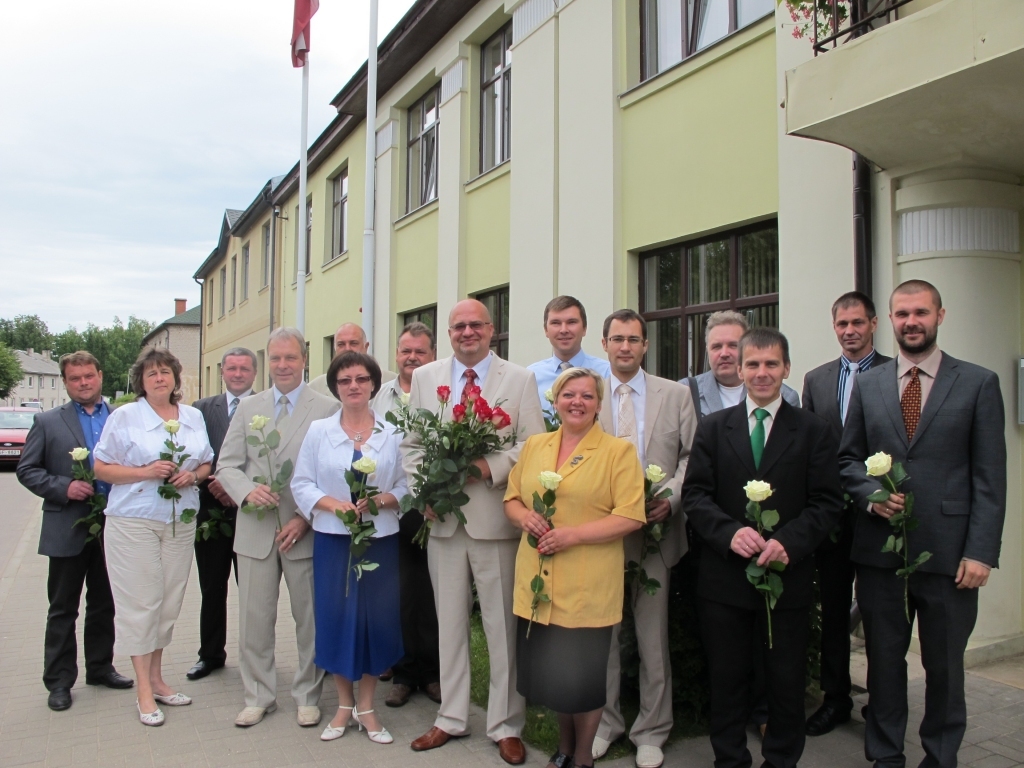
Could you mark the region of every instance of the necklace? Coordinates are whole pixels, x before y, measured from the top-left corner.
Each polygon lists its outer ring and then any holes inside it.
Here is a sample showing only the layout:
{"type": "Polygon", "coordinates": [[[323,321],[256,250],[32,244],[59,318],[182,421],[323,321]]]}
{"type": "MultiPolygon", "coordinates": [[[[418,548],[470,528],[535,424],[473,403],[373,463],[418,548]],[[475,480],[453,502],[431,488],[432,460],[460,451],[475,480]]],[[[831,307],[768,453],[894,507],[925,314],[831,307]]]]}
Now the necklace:
{"type": "Polygon", "coordinates": [[[342,425],[345,430],[352,438],[357,443],[363,443],[363,432],[375,425],[375,421],[371,423],[371,426],[357,429],[354,427],[349,427],[344,424],[344,420],[342,420],[342,425]]]}

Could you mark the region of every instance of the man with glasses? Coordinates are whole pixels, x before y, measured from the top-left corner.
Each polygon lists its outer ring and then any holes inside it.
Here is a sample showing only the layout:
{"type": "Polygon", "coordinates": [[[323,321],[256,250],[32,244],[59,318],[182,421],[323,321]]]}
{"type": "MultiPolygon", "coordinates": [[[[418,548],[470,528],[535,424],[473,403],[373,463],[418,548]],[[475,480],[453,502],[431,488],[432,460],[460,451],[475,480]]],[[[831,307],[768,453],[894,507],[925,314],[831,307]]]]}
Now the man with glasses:
{"type": "MultiPolygon", "coordinates": [[[[353,351],[369,355],[369,343],[363,330],[359,325],[347,321],[339,327],[335,334],[333,344],[333,358],[347,351],[353,351]]],[[[327,385],[326,373],[325,373],[309,381],[309,386],[313,391],[330,398],[335,399],[327,385]]],[[[396,378],[396,374],[382,368],[382,383],[388,383],[396,378]]],[[[330,361],[325,361],[326,368],[330,361]]]]}
{"type": "MultiPolygon", "coordinates": [[[[465,598],[475,583],[487,639],[490,670],[486,735],[498,745],[500,757],[511,765],[525,763],[526,755],[520,736],[525,720],[525,702],[515,689],[515,622],[511,585],[514,581],[516,555],[522,532],[505,517],[503,499],[508,476],[517,459],[524,440],[545,430],[534,374],[498,357],[489,350],[494,330],[487,308],[474,298],[457,302],[449,316],[449,337],[454,355],[423,366],[413,373],[409,407],[435,410],[438,404],[437,387],[450,387],[450,399],[441,419],[449,421],[467,386],[477,386],[489,404],[499,403],[509,416],[516,435],[516,443],[475,461],[482,479],[471,479],[465,489],[470,501],[462,507],[467,523],[463,525],[451,514],[440,522],[428,508],[423,515],[434,520],[427,551],[439,623],[440,677],[442,700],[434,726],[410,745],[416,751],[433,749],[469,732],[470,676],[470,606],[465,598]]],[[[408,434],[403,442],[403,464],[408,475],[415,473],[423,456],[418,437],[408,434]]]]}

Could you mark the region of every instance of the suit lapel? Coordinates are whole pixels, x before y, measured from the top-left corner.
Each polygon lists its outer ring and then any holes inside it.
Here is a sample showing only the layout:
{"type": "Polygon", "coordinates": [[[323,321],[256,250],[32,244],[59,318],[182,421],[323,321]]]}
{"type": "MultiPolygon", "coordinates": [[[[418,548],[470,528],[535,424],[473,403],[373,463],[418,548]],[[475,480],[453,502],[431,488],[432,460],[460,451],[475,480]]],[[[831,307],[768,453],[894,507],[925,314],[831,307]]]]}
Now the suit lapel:
{"type": "MultiPolygon", "coordinates": [[[[839,379],[842,368],[838,360],[833,362],[827,371],[824,379],[829,385],[825,393],[827,402],[825,418],[835,425],[841,433],[843,428],[842,416],[838,401],[838,391],[839,379]]],[[[852,380],[847,383],[852,386],[852,380]]]]}
{"type": "Polygon", "coordinates": [[[886,369],[884,373],[879,376],[879,384],[883,401],[889,414],[895,430],[902,440],[905,446],[910,446],[903,418],[899,395],[896,365],[893,361],[885,365],[886,369]]]}
{"type": "Polygon", "coordinates": [[[600,412],[598,418],[598,422],[607,434],[614,436],[615,432],[612,416],[611,379],[605,377],[605,391],[600,412]]]}
{"type": "MultiPolygon", "coordinates": [[[[754,479],[758,472],[754,465],[753,455],[745,410],[745,405],[741,405],[732,407],[726,421],[726,426],[729,442],[735,452],[742,462],[750,478],[754,479]]],[[[762,454],[762,467],[764,458],[762,454]]]]}
{"type": "Polygon", "coordinates": [[[293,410],[281,435],[281,440],[278,452],[282,451],[287,444],[296,433],[303,425],[310,411],[313,391],[308,389],[308,385],[303,387],[302,391],[299,396],[293,410]]]}
{"type": "Polygon", "coordinates": [[[481,396],[485,399],[492,408],[495,407],[495,397],[501,387],[505,373],[506,362],[496,355],[493,355],[487,377],[481,392],[481,396]]]}
{"type": "Polygon", "coordinates": [[[651,439],[664,399],[661,385],[656,378],[645,374],[645,381],[647,390],[645,400],[644,429],[644,447],[645,455],[649,447],[651,439]]]}
{"type": "Polygon", "coordinates": [[[723,405],[717,385],[713,373],[709,372],[703,375],[707,377],[701,383],[700,389],[710,409],[710,413],[714,413],[723,409],[723,405]]]}
{"type": "Polygon", "coordinates": [[[73,402],[70,402],[61,408],[61,416],[64,421],[73,435],[78,446],[85,447],[86,443],[84,434],[73,402]]]}
{"type": "Polygon", "coordinates": [[[758,472],[759,476],[763,477],[780,457],[784,454],[794,440],[793,433],[796,428],[797,424],[790,411],[792,407],[784,400],[780,405],[772,424],[771,430],[766,443],[758,472]]]}
{"type": "Polygon", "coordinates": [[[943,354],[939,370],[927,399],[916,430],[913,442],[918,442],[921,436],[930,424],[941,405],[948,395],[958,375],[956,371],[956,361],[947,355],[943,354]]]}
{"type": "Polygon", "coordinates": [[[215,425],[214,423],[214,429],[218,430],[222,441],[227,430],[229,423],[228,411],[225,397],[219,396],[212,402],[215,425]]]}

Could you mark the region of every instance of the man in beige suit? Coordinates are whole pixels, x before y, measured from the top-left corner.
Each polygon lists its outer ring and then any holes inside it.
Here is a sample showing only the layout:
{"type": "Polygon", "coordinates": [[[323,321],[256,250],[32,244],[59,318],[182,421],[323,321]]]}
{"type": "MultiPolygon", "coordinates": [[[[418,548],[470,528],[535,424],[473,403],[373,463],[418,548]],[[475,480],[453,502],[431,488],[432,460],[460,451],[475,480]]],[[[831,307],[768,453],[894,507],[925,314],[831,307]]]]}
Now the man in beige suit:
{"type": "MultiPolygon", "coordinates": [[[[353,351],[369,355],[369,344],[362,328],[354,323],[348,322],[341,325],[335,333],[333,344],[333,352],[334,358],[346,351],[353,351]]],[[[326,372],[308,382],[310,388],[314,391],[329,398],[334,399],[328,388],[326,380],[326,372]]],[[[396,373],[382,369],[382,383],[388,383],[396,378],[396,373]]]]}
{"type": "MultiPolygon", "coordinates": [[[[527,756],[520,738],[525,719],[525,701],[515,690],[515,620],[512,599],[516,555],[521,532],[509,523],[503,512],[503,495],[509,474],[518,457],[522,442],[545,429],[534,375],[525,369],[500,359],[489,350],[494,328],[485,305],[473,299],[457,303],[449,315],[449,336],[454,355],[423,366],[413,373],[410,407],[437,410],[437,387],[451,387],[451,398],[443,416],[447,422],[468,383],[482,387],[482,397],[493,406],[499,403],[511,418],[518,442],[504,450],[490,454],[475,462],[483,477],[469,483],[465,490],[471,501],[462,508],[467,521],[464,526],[452,515],[434,523],[428,546],[428,559],[439,623],[440,679],[442,700],[434,727],[411,743],[416,752],[440,747],[451,738],[469,733],[470,675],[470,606],[466,598],[472,581],[476,583],[491,662],[486,735],[498,745],[501,758],[511,764],[522,764],[527,756]]],[[[408,475],[415,471],[420,459],[419,441],[413,435],[403,440],[403,463],[408,475]]],[[[430,509],[423,513],[433,519],[430,509]]]]}
{"type": "MultiPolygon", "coordinates": [[[[653,596],[640,589],[635,591],[634,616],[640,660],[640,711],[629,733],[630,739],[637,747],[637,768],[658,768],[664,761],[662,748],[672,728],[672,691],[667,612],[671,569],[687,551],[684,515],[681,510],[681,489],[697,421],[690,392],[679,383],[645,373],[640,366],[648,347],[646,323],[636,311],[617,310],[604,321],[602,344],[611,363],[611,377],[606,380],[606,402],[600,413],[600,425],[607,432],[634,443],[643,467],[658,465],[667,476],[657,487],[671,489],[671,497],[647,503],[648,523],[670,522],[658,554],[648,554],[643,564],[647,576],[661,584],[653,596]]],[[[613,742],[626,731],[619,705],[621,669],[619,643],[619,626],[614,628],[608,668],[607,701],[594,745],[594,758],[603,756],[613,742]]],[[[640,562],[645,533],[642,529],[624,539],[626,561],[640,562]]]]}
{"type": "Polygon", "coordinates": [[[267,360],[273,387],[240,401],[222,445],[215,477],[237,505],[278,506],[283,530],[277,532],[277,516],[271,512],[259,520],[255,513],[238,513],[233,547],[238,557],[237,569],[239,592],[239,655],[246,705],[234,722],[241,727],[253,726],[276,707],[275,629],[281,575],[286,579],[295,626],[299,658],[291,692],[298,708],[298,723],[305,728],[319,724],[321,714],[318,705],[324,673],[314,665],[313,543],[308,524],[297,511],[289,486],[274,494],[267,485],[254,483],[252,477],[267,474],[267,458],[259,455],[261,447],[248,444],[247,438],[254,435],[248,425],[256,414],[272,419],[266,432],[275,429],[280,433],[280,446],[270,454],[275,474],[286,460],[294,461],[311,422],[339,411],[339,402],[316,393],[303,383],[306,354],[305,340],[297,329],[282,327],[271,332],[267,346],[267,360]]]}

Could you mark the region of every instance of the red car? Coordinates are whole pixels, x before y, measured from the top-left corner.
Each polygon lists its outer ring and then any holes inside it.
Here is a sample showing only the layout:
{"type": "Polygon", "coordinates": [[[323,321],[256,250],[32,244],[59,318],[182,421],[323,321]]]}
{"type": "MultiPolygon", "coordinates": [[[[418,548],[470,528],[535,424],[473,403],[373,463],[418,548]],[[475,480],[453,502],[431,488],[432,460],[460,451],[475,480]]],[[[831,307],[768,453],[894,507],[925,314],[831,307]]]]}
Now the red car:
{"type": "Polygon", "coordinates": [[[28,432],[32,425],[35,417],[40,412],[37,408],[15,407],[0,407],[0,466],[17,464],[20,459],[28,432]]]}

